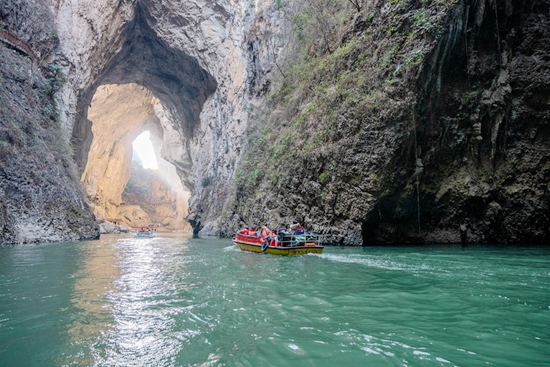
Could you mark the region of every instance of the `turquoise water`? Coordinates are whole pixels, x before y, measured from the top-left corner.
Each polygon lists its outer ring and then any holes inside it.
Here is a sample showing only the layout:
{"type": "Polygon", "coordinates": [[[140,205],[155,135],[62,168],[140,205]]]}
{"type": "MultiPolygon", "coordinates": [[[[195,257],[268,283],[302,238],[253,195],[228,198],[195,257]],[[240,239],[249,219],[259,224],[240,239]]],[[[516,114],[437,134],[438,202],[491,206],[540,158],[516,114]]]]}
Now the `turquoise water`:
{"type": "Polygon", "coordinates": [[[542,248],[439,247],[363,248],[325,248],[324,254],[290,257],[245,253],[235,249],[229,240],[170,238],[140,239],[108,236],[99,241],[20,246],[0,248],[0,366],[468,366],[550,366],[550,250],[542,248]]]}

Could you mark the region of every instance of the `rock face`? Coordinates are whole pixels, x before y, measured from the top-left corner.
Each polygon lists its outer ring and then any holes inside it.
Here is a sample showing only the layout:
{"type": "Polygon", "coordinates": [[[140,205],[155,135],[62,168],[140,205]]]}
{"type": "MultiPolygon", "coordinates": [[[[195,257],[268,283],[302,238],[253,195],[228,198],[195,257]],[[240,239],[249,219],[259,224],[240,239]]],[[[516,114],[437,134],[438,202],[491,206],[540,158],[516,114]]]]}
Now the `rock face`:
{"type": "MultiPolygon", "coordinates": [[[[190,190],[219,164],[232,160],[232,170],[224,169],[226,176],[231,174],[239,152],[233,148],[233,158],[226,153],[228,135],[232,146],[246,124],[227,124],[235,118],[243,120],[239,113],[246,75],[244,68],[234,66],[245,64],[244,52],[241,48],[245,23],[249,16],[245,8],[254,3],[213,2],[207,1],[192,2],[183,7],[177,1],[161,3],[145,1],[77,3],[53,1],[31,1],[5,1],[2,6],[2,24],[24,42],[14,49],[30,70],[31,61],[40,63],[45,79],[50,77],[52,85],[49,92],[36,91],[37,99],[47,95],[50,103],[57,102],[58,113],[51,120],[60,125],[54,139],[68,146],[65,134],[70,137],[75,154],[74,159],[86,186],[87,196],[96,211],[106,217],[114,217],[119,194],[129,170],[120,147],[112,144],[113,151],[96,152],[96,147],[92,147],[94,132],[88,109],[99,86],[110,84],[135,84],[147,89],[158,101],[154,107],[164,139],[162,155],[176,166],[177,174],[190,190]],[[87,168],[89,152],[97,164],[87,168]],[[206,155],[192,156],[192,151],[207,151],[206,155]],[[210,106],[202,113],[204,104],[210,106]],[[101,162],[106,152],[108,159],[101,162]]],[[[48,231],[57,232],[60,225],[46,221],[45,228],[30,236],[15,227],[21,221],[14,213],[25,204],[17,203],[11,206],[5,203],[2,222],[14,222],[4,232],[3,242],[49,240],[48,231]]],[[[91,234],[80,235],[81,230],[60,234],[52,239],[95,237],[100,231],[79,192],[62,201],[75,201],[85,216],[84,223],[92,228],[91,234]]],[[[72,185],[73,192],[77,187],[75,167],[68,152],[53,154],[53,159],[69,159],[68,168],[74,170],[72,179],[58,178],[64,183],[42,183],[34,189],[41,191],[46,187],[52,190],[72,185]]],[[[1,94],[7,101],[13,101],[20,97],[11,92],[1,94]]],[[[46,218],[50,213],[39,207],[35,216],[46,218]]],[[[6,48],[8,35],[4,35],[2,52],[9,53],[14,48],[6,48]]],[[[13,172],[2,187],[7,190],[13,172]]],[[[23,180],[31,176],[22,172],[23,180]]],[[[60,167],[60,162],[47,168],[60,167]]],[[[5,130],[16,131],[10,125],[5,130]]],[[[21,115],[26,118],[29,112],[25,111],[21,115]]],[[[18,69],[16,64],[9,71],[18,69]]],[[[34,155],[35,160],[44,159],[34,155]]],[[[32,151],[24,154],[33,156],[32,151]]]]}
{"type": "Polygon", "coordinates": [[[185,230],[191,230],[191,227],[185,219],[188,213],[187,203],[189,198],[189,193],[183,191],[180,182],[179,184],[180,190],[178,190],[177,182],[171,182],[163,172],[158,170],[146,170],[138,163],[135,160],[132,165],[132,170],[130,179],[122,195],[123,204],[119,206],[118,211],[119,218],[133,228],[148,227],[152,226],[158,230],[180,231],[185,230]]]}
{"type": "Polygon", "coordinates": [[[418,81],[418,91],[421,96],[416,107],[419,129],[419,149],[418,158],[422,160],[423,172],[420,182],[421,225],[425,227],[424,239],[429,241],[459,242],[459,225],[463,226],[464,240],[468,242],[501,243],[550,243],[549,214],[550,207],[548,186],[550,149],[548,142],[550,110],[550,27],[550,4],[546,1],[460,3],[453,11],[448,32],[434,51],[418,81]]]}
{"type": "Polygon", "coordinates": [[[159,127],[159,121],[155,114],[154,105],[156,100],[149,91],[135,84],[124,85],[103,85],[97,90],[88,113],[88,118],[92,123],[93,140],[88,155],[88,161],[81,179],[86,190],[94,212],[96,216],[113,222],[119,218],[118,208],[122,201],[121,195],[130,177],[132,156],[132,143],[141,132],[147,130],[156,131],[159,127]]]}
{"type": "Polygon", "coordinates": [[[207,1],[190,2],[183,8],[179,2],[155,2],[143,1],[125,3],[119,6],[106,2],[100,2],[90,5],[60,4],[56,11],[64,57],[74,66],[68,72],[68,83],[62,93],[64,102],[67,129],[72,130],[73,143],[77,152],[77,162],[82,170],[88,162],[93,125],[90,121],[88,107],[98,85],[135,83],[148,89],[159,101],[155,108],[163,133],[162,156],[176,167],[178,173],[187,188],[196,192],[190,206],[197,231],[202,227],[202,183],[204,177],[217,177],[227,189],[239,154],[240,138],[247,124],[240,107],[244,102],[246,72],[241,66],[246,64],[246,53],[241,47],[245,22],[249,16],[241,4],[229,2],[220,3],[207,1]]]}
{"type": "MultiPolygon", "coordinates": [[[[550,78],[548,72],[549,40],[550,4],[544,1],[508,2],[483,2],[459,4],[450,11],[446,33],[429,56],[417,81],[417,101],[414,109],[417,122],[417,153],[409,157],[409,172],[418,171],[419,195],[404,195],[407,183],[414,186],[416,182],[401,175],[389,176],[385,184],[393,188],[381,210],[385,219],[380,220],[374,212],[363,225],[367,242],[389,243],[412,240],[431,242],[549,243],[548,160],[550,151],[545,137],[548,133],[550,78]],[[390,224],[392,216],[400,207],[404,213],[399,223],[390,224]],[[420,218],[414,218],[414,205],[420,218]],[[420,231],[412,229],[415,221],[420,231]],[[389,183],[390,178],[401,184],[389,183]]],[[[407,160],[406,156],[395,155],[392,167],[398,167],[407,160]]]]}
{"type": "Polygon", "coordinates": [[[87,164],[81,179],[95,215],[100,218],[115,222],[123,222],[132,228],[147,227],[157,223],[170,230],[182,230],[189,227],[184,218],[187,214],[187,202],[189,194],[185,192],[174,167],[161,157],[160,148],[164,131],[157,115],[164,116],[164,110],[157,98],[153,96],[149,90],[132,83],[120,85],[102,85],[97,89],[88,112],[88,118],[92,125],[93,138],[90,147],[87,164]],[[158,169],[148,173],[132,164],[132,142],[144,131],[150,131],[155,142],[158,169]]]}
{"type": "MultiPolygon", "coordinates": [[[[130,176],[130,140],[147,126],[162,140],[161,156],[174,165],[179,179],[191,193],[188,219],[197,234],[230,235],[242,225],[285,224],[296,217],[309,228],[323,233],[327,242],[349,245],[413,242],[494,242],[549,243],[548,132],[550,81],[548,77],[550,5],[544,0],[512,1],[368,1],[358,13],[344,0],[334,10],[347,18],[333,34],[324,34],[306,47],[307,58],[289,60],[296,66],[285,70],[281,60],[291,45],[279,36],[298,24],[290,21],[295,3],[224,0],[160,1],[147,0],[75,2],[51,0],[5,0],[0,7],[2,26],[0,56],[7,67],[2,69],[0,158],[0,240],[4,243],[96,237],[99,231],[86,200],[104,220],[120,217],[121,195],[130,176]],[[78,185],[79,175],[87,191],[83,201],[78,185]]],[[[151,215],[129,207],[134,219],[151,215]]],[[[329,16],[318,7],[320,24],[329,16]]]]}
{"type": "Polygon", "coordinates": [[[0,60],[1,64],[0,73],[0,244],[30,242],[72,240],[99,237],[99,228],[88,206],[82,198],[76,171],[72,162],[71,153],[63,127],[58,124],[60,107],[55,95],[61,86],[64,78],[57,64],[48,62],[59,46],[53,22],[53,15],[45,4],[40,2],[22,3],[15,1],[3,1],[0,5],[0,60]]]}
{"type": "Polygon", "coordinates": [[[343,245],[448,242],[517,243],[549,243],[548,161],[549,77],[549,38],[550,4],[546,1],[501,2],[483,1],[447,2],[433,1],[430,5],[375,1],[350,23],[337,50],[332,55],[315,58],[300,65],[301,75],[290,80],[275,96],[270,121],[276,133],[269,126],[256,135],[266,144],[253,146],[237,187],[237,204],[224,222],[224,231],[229,234],[245,223],[257,226],[265,222],[275,225],[297,218],[311,229],[321,232],[327,241],[343,245]]]}

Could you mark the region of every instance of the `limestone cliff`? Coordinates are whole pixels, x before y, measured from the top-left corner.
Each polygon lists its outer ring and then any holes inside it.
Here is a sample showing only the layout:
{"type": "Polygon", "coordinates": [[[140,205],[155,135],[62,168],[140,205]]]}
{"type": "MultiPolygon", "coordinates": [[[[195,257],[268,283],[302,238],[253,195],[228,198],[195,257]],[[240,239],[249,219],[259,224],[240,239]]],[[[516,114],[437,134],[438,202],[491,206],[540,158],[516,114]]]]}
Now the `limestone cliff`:
{"type": "Polygon", "coordinates": [[[61,44],[68,50],[64,54],[75,65],[73,73],[69,72],[68,78],[72,87],[63,91],[64,101],[76,100],[76,104],[66,103],[66,115],[75,118],[66,120],[68,128],[73,130],[73,143],[77,151],[77,161],[82,169],[87,161],[93,127],[89,119],[88,105],[99,84],[121,84],[134,83],[148,89],[159,101],[156,111],[163,133],[162,156],[174,165],[186,187],[195,193],[190,203],[192,221],[196,223],[197,231],[201,226],[203,194],[202,187],[205,177],[215,177],[227,187],[239,154],[238,148],[246,123],[240,108],[245,91],[246,73],[242,65],[246,65],[246,51],[241,47],[246,19],[250,16],[246,11],[247,3],[199,1],[186,3],[185,8],[177,1],[162,2],[136,1],[117,6],[108,2],[101,2],[90,5],[60,4],[58,11],[61,44]],[[60,20],[68,18],[74,22],[67,26],[60,20]],[[96,12],[102,13],[97,17],[90,15],[96,12]]]}
{"type": "Polygon", "coordinates": [[[308,228],[322,233],[329,242],[346,245],[436,242],[548,243],[550,239],[548,185],[550,150],[548,146],[549,96],[549,42],[550,2],[534,1],[373,1],[343,23],[340,39],[322,43],[309,42],[309,55],[287,70],[287,75],[272,96],[264,117],[270,122],[257,129],[237,180],[236,203],[225,221],[224,233],[230,234],[245,223],[250,225],[288,223],[293,218],[300,219],[308,228]]]}
{"type": "Polygon", "coordinates": [[[65,129],[59,123],[60,105],[56,95],[66,78],[56,63],[51,63],[51,56],[57,52],[59,41],[53,23],[53,14],[42,2],[22,3],[15,1],[3,1],[0,5],[0,110],[0,244],[70,240],[99,237],[99,229],[91,212],[82,197],[65,129]]]}
{"type": "MultiPolygon", "coordinates": [[[[60,128],[50,133],[60,146],[68,147],[68,136],[74,151],[74,164],[68,151],[52,154],[53,159],[64,160],[73,177],[60,183],[42,182],[32,190],[64,190],[72,185],[73,191],[78,187],[76,177],[81,175],[87,192],[87,198],[101,216],[113,216],[128,174],[128,142],[139,127],[123,126],[118,138],[99,148],[92,145],[95,137],[100,140],[105,129],[93,130],[94,112],[88,110],[100,85],[134,84],[147,89],[157,101],[153,106],[156,126],[162,137],[162,155],[176,166],[177,173],[188,189],[193,190],[198,183],[195,207],[200,207],[202,179],[213,172],[228,183],[239,154],[240,137],[246,123],[240,107],[245,90],[246,72],[242,65],[246,65],[246,51],[241,47],[247,20],[251,15],[248,8],[255,5],[251,2],[204,1],[190,2],[183,7],[180,2],[127,1],[123,2],[106,0],[88,3],[15,0],[2,3],[2,29],[8,29],[9,35],[3,31],[3,53],[15,52],[26,63],[32,77],[32,63],[38,63],[50,88],[45,94],[42,88],[35,91],[37,98],[47,97],[46,103],[56,102],[57,112],[50,120],[60,128]]],[[[31,238],[15,227],[21,220],[13,216],[26,205],[14,197],[14,205],[3,205],[3,215],[15,224],[4,230],[15,233],[3,237],[3,242],[40,240],[40,230],[31,238]]],[[[91,237],[99,232],[88,207],[79,193],[71,196],[87,217],[86,224],[92,227],[91,237]]],[[[10,90],[1,96],[11,103],[21,97],[10,90]]],[[[85,237],[74,233],[62,233],[51,238],[62,239],[85,237]]],[[[57,232],[59,225],[47,221],[43,232],[57,232]]],[[[28,151],[24,155],[38,161],[45,158],[28,151]]],[[[35,215],[46,218],[49,213],[38,207],[35,215]]],[[[52,170],[61,167],[58,163],[40,168],[52,170]]],[[[7,191],[11,177],[3,181],[2,189],[7,191]]],[[[22,119],[28,118],[29,111],[21,111],[22,119]]],[[[15,64],[8,72],[20,72],[15,64]]],[[[31,175],[21,171],[24,181],[31,175]]],[[[16,133],[14,128],[7,126],[5,130],[16,133]]],[[[17,157],[17,164],[26,158],[17,157]]],[[[61,198],[60,205],[69,200],[61,198]]],[[[122,109],[117,114],[125,117],[122,109]]],[[[22,87],[25,79],[19,78],[22,87]]],[[[42,240],[50,240],[45,234],[42,240]]],[[[10,150],[13,144],[8,140],[10,150]]],[[[6,196],[12,198],[11,191],[6,196]]]]}
{"type": "Polygon", "coordinates": [[[548,56],[549,2],[544,0],[451,0],[275,1],[271,2],[226,0],[158,1],[146,0],[75,2],[53,0],[5,0],[1,6],[0,56],[3,60],[1,102],[0,216],[1,242],[6,243],[95,237],[98,230],[86,200],[101,217],[118,217],[122,192],[130,176],[131,138],[147,126],[162,140],[161,156],[174,165],[179,179],[191,193],[188,218],[196,233],[230,236],[242,225],[285,224],[296,217],[309,229],[321,232],[329,243],[350,245],[413,242],[497,242],[548,243],[548,121],[549,101],[548,56]],[[132,88],[131,101],[114,90],[132,88]],[[83,180],[86,195],[78,188],[79,177],[83,180]],[[103,97],[102,108],[93,108],[103,97]],[[108,121],[103,128],[96,121],[108,121]]]}
{"type": "Polygon", "coordinates": [[[88,153],[88,161],[81,178],[94,212],[98,217],[111,221],[116,221],[119,217],[118,208],[122,201],[121,195],[130,177],[131,171],[132,150],[130,148],[133,141],[144,130],[157,130],[159,122],[153,106],[156,101],[149,91],[135,84],[126,85],[102,85],[97,91],[89,109],[88,118],[92,123],[93,140],[88,153]]]}
{"type": "Polygon", "coordinates": [[[191,230],[191,227],[185,219],[188,212],[187,204],[189,197],[188,193],[182,191],[178,191],[160,170],[146,170],[138,163],[135,160],[132,165],[132,169],[130,178],[122,194],[123,201],[118,210],[120,220],[132,227],[136,228],[153,226],[159,231],[167,230],[174,231],[191,230]]]}

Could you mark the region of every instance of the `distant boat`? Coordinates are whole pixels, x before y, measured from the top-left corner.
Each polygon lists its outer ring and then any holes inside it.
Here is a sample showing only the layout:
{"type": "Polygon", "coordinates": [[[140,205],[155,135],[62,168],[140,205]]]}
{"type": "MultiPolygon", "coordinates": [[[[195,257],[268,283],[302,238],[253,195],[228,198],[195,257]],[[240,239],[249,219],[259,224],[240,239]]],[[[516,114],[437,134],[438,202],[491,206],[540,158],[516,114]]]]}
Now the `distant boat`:
{"type": "Polygon", "coordinates": [[[150,231],[138,231],[134,237],[135,238],[154,238],[155,236],[154,232],[150,231]]]}
{"type": "Polygon", "coordinates": [[[259,236],[237,233],[232,240],[241,250],[246,251],[260,253],[264,252],[269,254],[290,256],[299,255],[310,253],[322,253],[324,246],[320,245],[318,234],[305,233],[300,235],[281,234],[278,236],[270,236],[266,239],[259,236]]]}

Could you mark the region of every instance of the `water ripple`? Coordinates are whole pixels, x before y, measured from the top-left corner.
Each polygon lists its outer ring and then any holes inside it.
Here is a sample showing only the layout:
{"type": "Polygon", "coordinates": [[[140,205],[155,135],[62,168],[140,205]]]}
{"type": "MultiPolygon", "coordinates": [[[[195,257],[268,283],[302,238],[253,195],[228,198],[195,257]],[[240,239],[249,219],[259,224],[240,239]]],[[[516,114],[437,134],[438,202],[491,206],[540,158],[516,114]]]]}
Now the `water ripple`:
{"type": "Polygon", "coordinates": [[[532,249],[380,248],[375,249],[327,248],[322,255],[283,257],[240,252],[227,240],[190,239],[169,237],[146,240],[111,236],[95,242],[0,249],[0,358],[2,365],[171,366],[332,366],[362,365],[383,366],[546,366],[550,356],[550,331],[541,325],[550,325],[550,258],[548,249],[532,249]]]}

